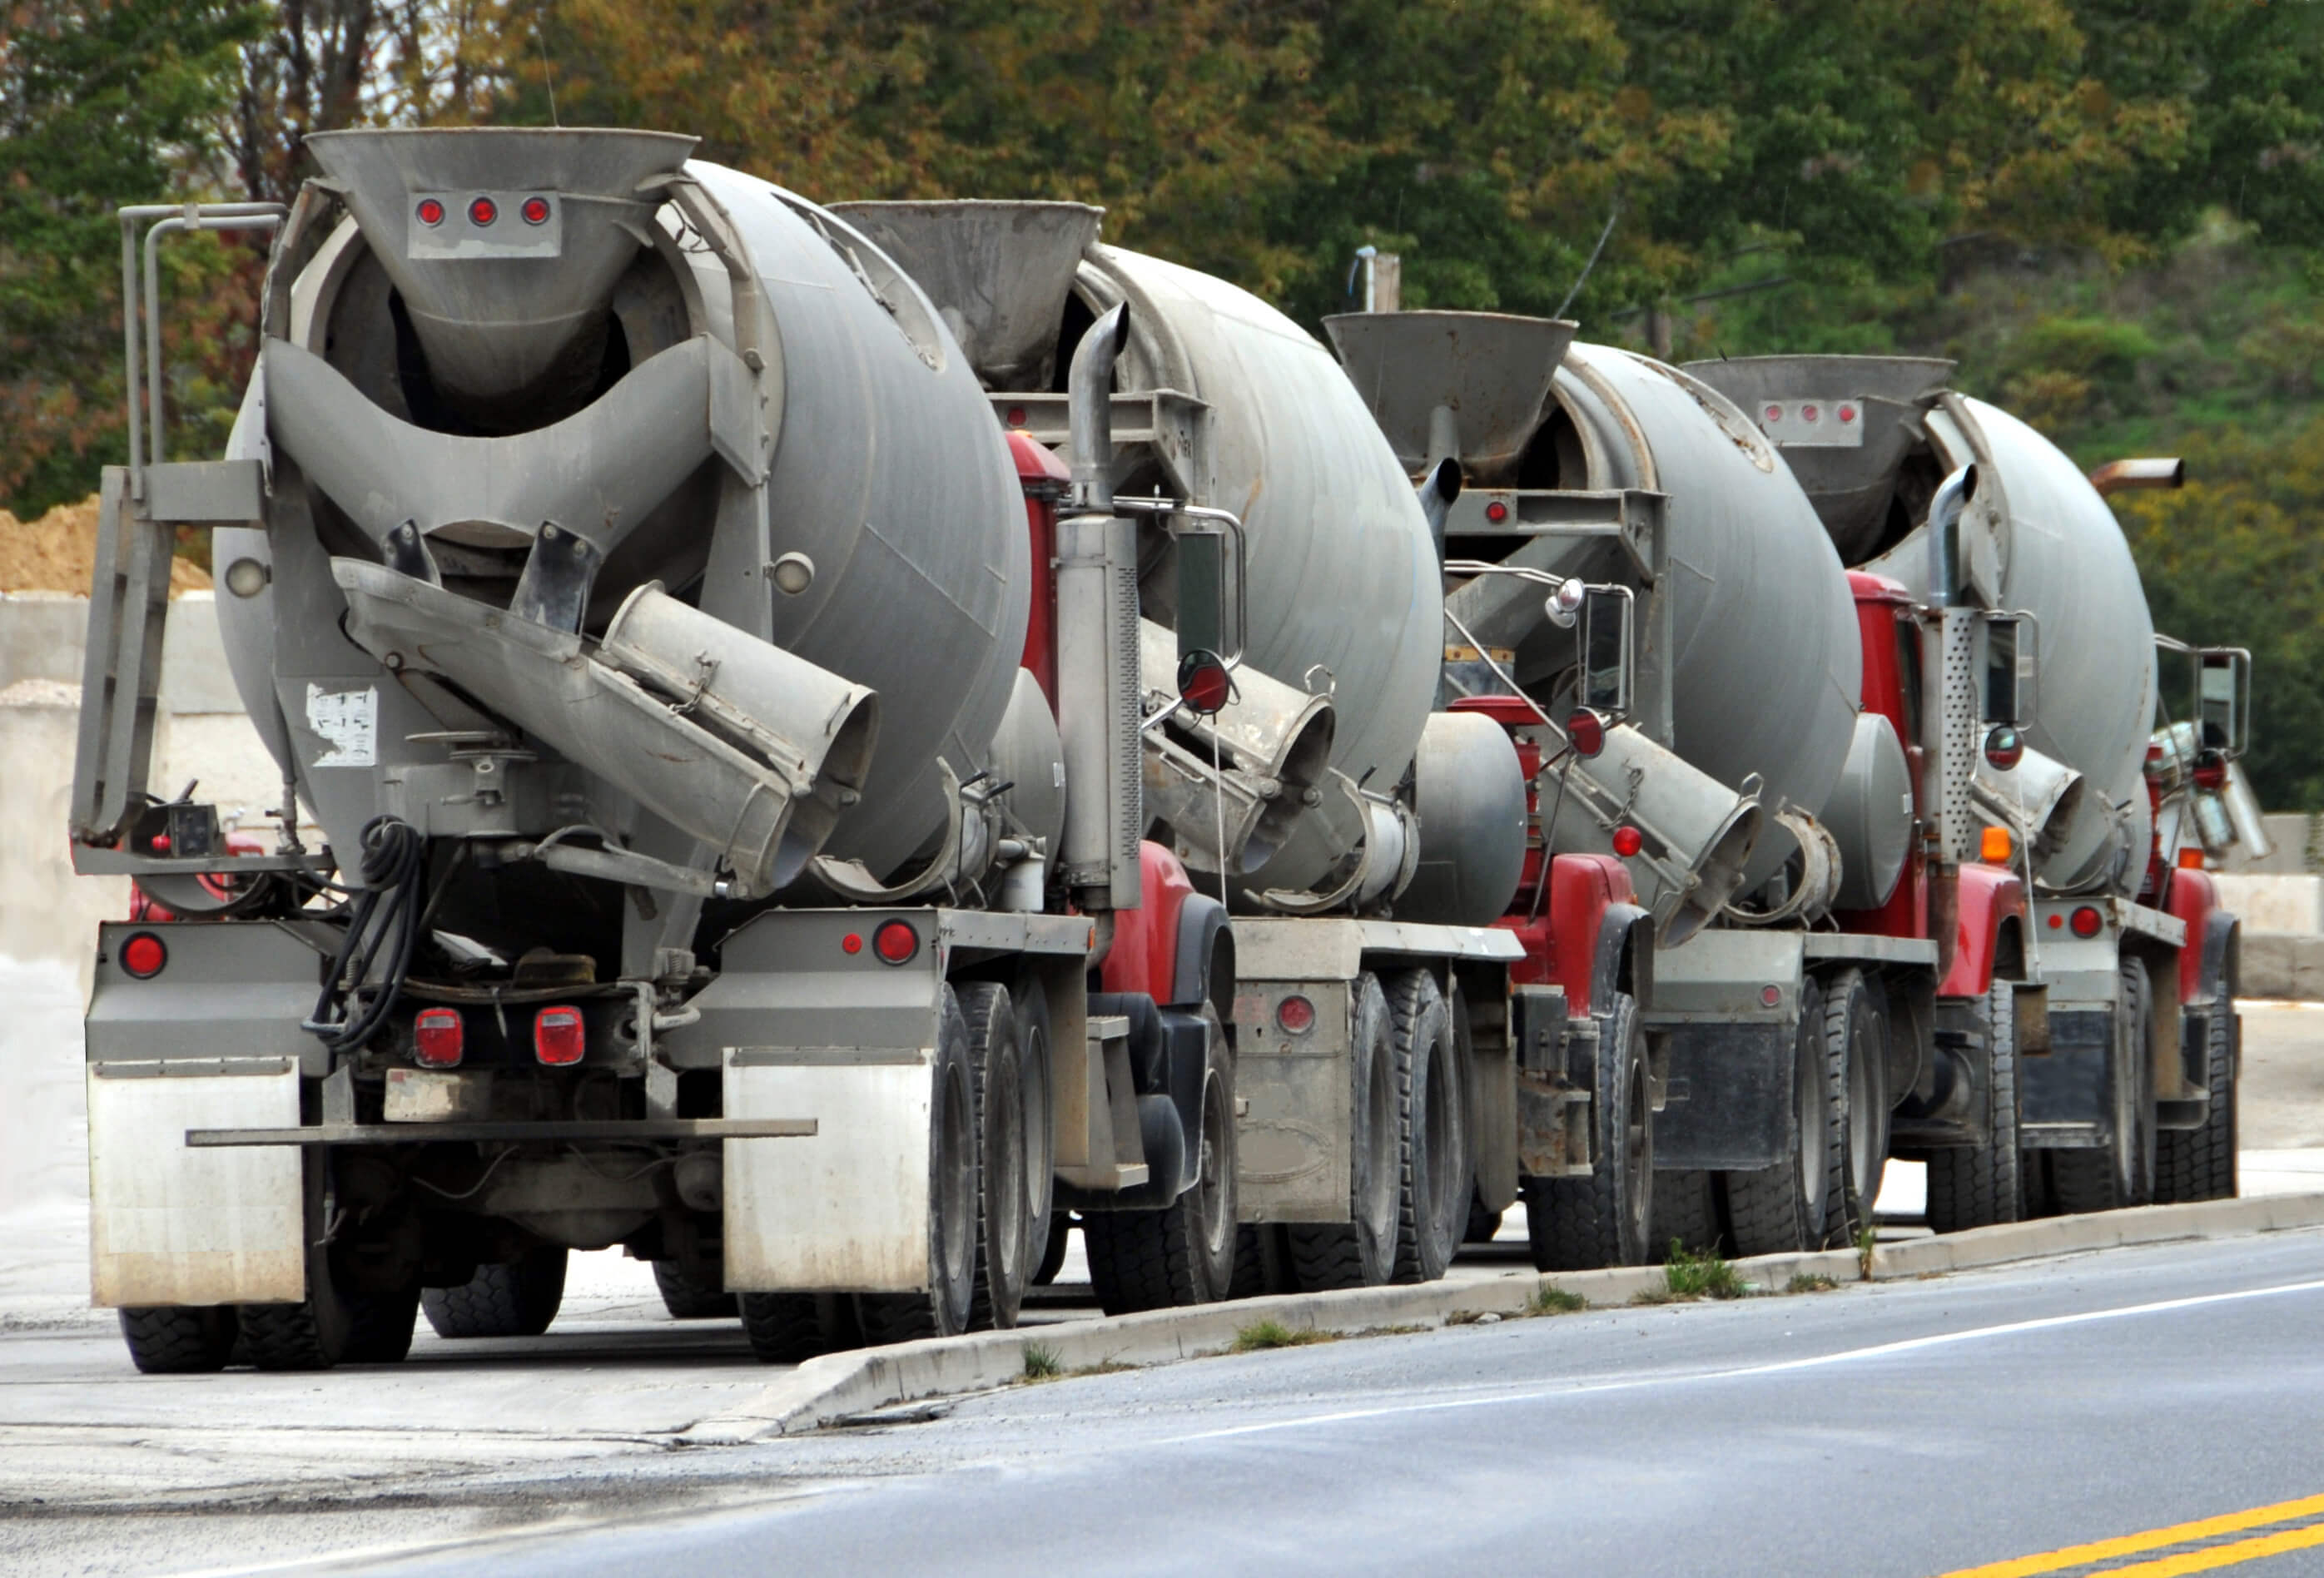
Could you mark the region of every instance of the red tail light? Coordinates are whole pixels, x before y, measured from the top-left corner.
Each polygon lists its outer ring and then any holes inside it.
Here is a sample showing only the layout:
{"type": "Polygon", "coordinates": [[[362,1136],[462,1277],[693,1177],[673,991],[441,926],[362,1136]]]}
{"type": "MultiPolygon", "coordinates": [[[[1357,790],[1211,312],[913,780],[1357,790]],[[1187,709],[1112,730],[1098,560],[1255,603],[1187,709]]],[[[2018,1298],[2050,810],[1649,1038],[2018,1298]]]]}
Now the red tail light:
{"type": "Polygon", "coordinates": [[[2070,928],[2076,937],[2086,939],[2097,937],[2102,928],[2103,919],[2100,912],[2096,907],[2086,905],[2078,908],[2072,912],[2070,921],[2070,928]]]}
{"type": "Polygon", "coordinates": [[[908,922],[899,919],[891,919],[880,927],[874,934],[873,946],[880,958],[887,964],[899,965],[910,962],[919,950],[920,939],[916,928],[908,922]]]}
{"type": "Polygon", "coordinates": [[[1277,1010],[1277,1024],[1286,1034],[1304,1034],[1312,1029],[1315,1021],[1315,1010],[1312,1001],[1304,995],[1293,994],[1282,999],[1277,1010]]]}
{"type": "Polygon", "coordinates": [[[521,209],[521,216],[528,225],[539,226],[546,223],[550,217],[550,206],[545,198],[536,196],[529,198],[523,203],[521,209]]]}
{"type": "Polygon", "coordinates": [[[421,1010],[415,1022],[414,1059],[421,1066],[433,1068],[451,1068],[460,1064],[464,1051],[464,1022],[457,1010],[441,1006],[421,1010]]]}
{"type": "Polygon", "coordinates": [[[167,964],[167,950],[161,938],[151,933],[138,933],[128,938],[120,949],[120,964],[126,974],[138,980],[149,979],[161,973],[167,964]]]}
{"type": "Polygon", "coordinates": [[[580,1062],[586,1047],[583,1015],[577,1008],[559,1005],[543,1008],[537,1013],[534,1028],[534,1046],[538,1061],[548,1066],[566,1066],[580,1062]]]}
{"type": "Polygon", "coordinates": [[[1636,856],[1641,852],[1643,845],[1643,835],[1637,827],[1626,825],[1616,827],[1611,835],[1611,844],[1616,854],[1625,859],[1636,856]]]}

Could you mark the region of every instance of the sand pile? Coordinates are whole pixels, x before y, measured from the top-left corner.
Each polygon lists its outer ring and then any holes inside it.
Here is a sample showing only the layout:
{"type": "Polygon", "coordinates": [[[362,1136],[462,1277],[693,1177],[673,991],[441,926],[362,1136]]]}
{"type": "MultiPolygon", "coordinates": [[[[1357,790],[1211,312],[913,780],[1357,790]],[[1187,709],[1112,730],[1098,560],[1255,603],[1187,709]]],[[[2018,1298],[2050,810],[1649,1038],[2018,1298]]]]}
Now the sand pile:
{"type": "MultiPolygon", "coordinates": [[[[26,522],[0,509],[0,592],[57,591],[87,595],[91,585],[99,510],[98,499],[93,495],[80,503],[56,506],[36,521],[26,522]]],[[[171,595],[211,586],[209,575],[184,558],[176,558],[171,564],[171,595]]]]}

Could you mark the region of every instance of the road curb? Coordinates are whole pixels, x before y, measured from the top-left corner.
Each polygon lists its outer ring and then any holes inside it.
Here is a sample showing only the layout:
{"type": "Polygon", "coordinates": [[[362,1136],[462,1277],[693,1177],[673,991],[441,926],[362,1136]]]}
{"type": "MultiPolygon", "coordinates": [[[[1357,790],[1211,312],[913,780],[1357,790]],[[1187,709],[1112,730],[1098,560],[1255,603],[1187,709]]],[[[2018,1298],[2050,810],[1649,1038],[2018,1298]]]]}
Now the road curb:
{"type": "MultiPolygon", "coordinates": [[[[827,1355],[802,1363],[742,1406],[697,1423],[673,1439],[687,1445],[733,1444],[798,1433],[874,1410],[925,1398],[989,1389],[1023,1378],[1027,1347],[1039,1346],[1064,1373],[1105,1366],[1140,1367],[1223,1353],[1245,1327],[1270,1319],[1293,1331],[1350,1334],[1391,1327],[1431,1327],[1526,1312],[1538,1288],[1552,1285],[1599,1306],[1618,1306],[1665,1284],[1661,1267],[1536,1275],[1518,1271],[1491,1280],[1265,1297],[1209,1306],[931,1340],[827,1355]]],[[[2324,1193],[2150,1207],[2009,1224],[1880,1245],[1873,1252],[1872,1280],[1908,1279],[2072,1253],[2191,1239],[2232,1237],[2324,1225],[2324,1193]]],[[[1854,1250],[1755,1257],[1733,1262],[1740,1278],[1753,1287],[1781,1289],[1801,1276],[1856,1282],[1862,1274],[1854,1250]]]]}

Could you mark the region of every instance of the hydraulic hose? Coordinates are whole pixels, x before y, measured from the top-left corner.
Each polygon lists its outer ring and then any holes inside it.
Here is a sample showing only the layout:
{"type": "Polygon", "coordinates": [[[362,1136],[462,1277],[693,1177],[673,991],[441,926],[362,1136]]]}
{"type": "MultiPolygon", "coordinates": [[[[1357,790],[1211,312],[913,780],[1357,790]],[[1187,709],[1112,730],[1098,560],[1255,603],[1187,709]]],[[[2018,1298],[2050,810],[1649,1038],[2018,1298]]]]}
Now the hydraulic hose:
{"type": "Polygon", "coordinates": [[[425,841],[407,821],[383,815],[366,824],[361,835],[363,891],[353,901],[346,937],[336,956],[312,1017],[302,1026],[335,1052],[351,1050],[369,1039],[392,1013],[410,966],[424,918],[425,841]],[[348,1005],[364,998],[364,983],[385,950],[385,965],[368,1000],[350,1017],[348,1005]]]}

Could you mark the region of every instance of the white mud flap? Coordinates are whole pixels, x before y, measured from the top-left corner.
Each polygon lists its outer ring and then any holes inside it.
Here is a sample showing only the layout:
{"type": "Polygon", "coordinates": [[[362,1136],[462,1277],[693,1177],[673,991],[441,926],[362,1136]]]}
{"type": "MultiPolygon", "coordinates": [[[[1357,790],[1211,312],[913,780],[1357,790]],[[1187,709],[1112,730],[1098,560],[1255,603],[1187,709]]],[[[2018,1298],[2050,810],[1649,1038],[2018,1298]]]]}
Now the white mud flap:
{"type": "Polygon", "coordinates": [[[724,1113],[730,1120],[814,1113],[820,1127],[814,1138],[724,1140],[725,1286],[735,1291],[918,1291],[929,1287],[928,1184],[934,1050],[848,1047],[733,1047],[724,1058],[724,1113]]]}
{"type": "Polygon", "coordinates": [[[298,1066],[287,1057],[91,1064],[88,1077],[91,1212],[92,1303],[98,1306],[194,1306],[300,1301],[306,1292],[301,1152],[298,1146],[193,1149],[185,1142],[190,1129],[296,1127],[300,1121],[298,1066]]]}

